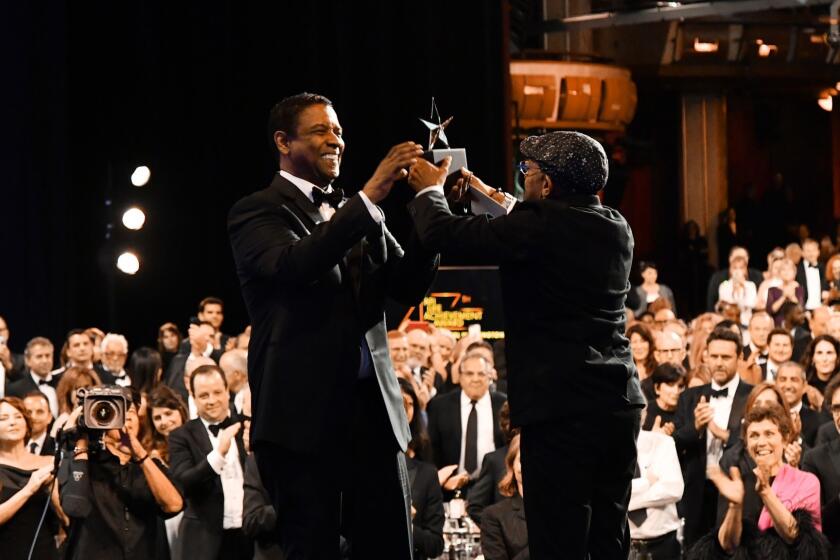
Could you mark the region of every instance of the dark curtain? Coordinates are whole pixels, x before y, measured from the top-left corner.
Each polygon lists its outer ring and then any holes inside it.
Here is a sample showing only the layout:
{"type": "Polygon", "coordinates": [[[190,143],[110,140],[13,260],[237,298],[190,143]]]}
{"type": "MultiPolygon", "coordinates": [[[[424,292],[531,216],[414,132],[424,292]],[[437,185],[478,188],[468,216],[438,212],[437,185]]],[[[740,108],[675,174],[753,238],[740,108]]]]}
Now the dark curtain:
{"type": "MultiPolygon", "coordinates": [[[[277,165],[264,128],[271,105],[284,96],[306,90],[321,93],[334,100],[348,145],[338,184],[351,193],[359,190],[391,145],[409,139],[425,142],[426,134],[417,117],[427,115],[434,94],[443,117],[456,116],[447,133],[452,145],[467,147],[470,167],[490,183],[505,184],[505,170],[503,20],[501,2],[275,2],[270,5],[212,0],[203,2],[77,2],[10,6],[0,24],[7,95],[2,203],[0,207],[3,265],[1,311],[12,330],[12,348],[19,351],[29,337],[45,334],[59,344],[68,328],[94,326],[126,334],[134,346],[153,343],[158,324],[172,320],[184,328],[198,301],[207,294],[222,297],[226,303],[225,331],[236,334],[247,324],[225,230],[226,213],[235,199],[267,185],[277,165]],[[132,202],[147,211],[146,227],[138,233],[128,233],[119,223],[119,215],[132,202]],[[140,255],[141,271],[133,278],[114,271],[114,256],[127,247],[140,255]],[[130,173],[139,163],[151,166],[152,180],[140,190],[129,185],[130,173]]],[[[403,206],[409,199],[408,186],[398,186],[384,205],[390,227],[403,239],[411,225],[403,206]]]]}

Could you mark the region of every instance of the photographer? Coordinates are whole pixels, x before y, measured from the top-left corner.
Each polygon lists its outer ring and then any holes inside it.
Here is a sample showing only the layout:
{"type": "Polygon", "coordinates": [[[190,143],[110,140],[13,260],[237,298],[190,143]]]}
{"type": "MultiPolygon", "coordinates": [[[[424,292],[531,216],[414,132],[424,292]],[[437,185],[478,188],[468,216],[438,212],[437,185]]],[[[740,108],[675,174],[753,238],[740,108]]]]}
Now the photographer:
{"type": "Polygon", "coordinates": [[[62,507],[71,519],[70,532],[66,558],[128,559],[169,558],[161,518],[177,514],[184,507],[181,495],[169,478],[162,463],[150,457],[138,440],[139,422],[137,412],[140,403],[129,399],[127,403],[124,427],[103,432],[84,428],[89,419],[80,424],[79,419],[84,407],[84,399],[80,398],[80,406],[75,409],[63,426],[65,439],[75,444],[61,463],[58,474],[62,507]]]}

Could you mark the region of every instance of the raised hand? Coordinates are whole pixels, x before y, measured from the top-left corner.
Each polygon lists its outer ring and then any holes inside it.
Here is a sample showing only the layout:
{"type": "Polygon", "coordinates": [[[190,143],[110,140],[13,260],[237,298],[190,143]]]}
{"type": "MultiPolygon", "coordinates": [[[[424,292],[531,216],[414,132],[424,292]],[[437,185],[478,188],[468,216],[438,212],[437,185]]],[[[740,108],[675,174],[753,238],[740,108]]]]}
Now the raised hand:
{"type": "Polygon", "coordinates": [[[695,427],[698,432],[702,430],[714,417],[714,411],[706,400],[706,396],[701,396],[699,401],[694,410],[695,422],[695,427]]]}
{"type": "Polygon", "coordinates": [[[728,476],[721,470],[719,466],[713,465],[707,469],[708,478],[713,482],[718,489],[719,493],[732,504],[738,505],[742,505],[744,497],[745,491],[740,472],[737,467],[730,467],[730,476],[728,476]]]}
{"type": "Polygon", "coordinates": [[[241,428],[241,423],[237,422],[219,431],[219,442],[218,451],[222,456],[226,456],[231,446],[232,441],[241,428]]]}
{"type": "Polygon", "coordinates": [[[30,495],[34,495],[41,488],[50,484],[53,478],[53,466],[51,464],[40,468],[33,472],[24,488],[30,495]]]}
{"type": "Polygon", "coordinates": [[[373,175],[362,189],[365,195],[374,203],[378,203],[388,195],[395,181],[405,178],[408,174],[407,168],[416,163],[423,152],[422,147],[414,142],[404,142],[393,147],[379,164],[373,175]]]}

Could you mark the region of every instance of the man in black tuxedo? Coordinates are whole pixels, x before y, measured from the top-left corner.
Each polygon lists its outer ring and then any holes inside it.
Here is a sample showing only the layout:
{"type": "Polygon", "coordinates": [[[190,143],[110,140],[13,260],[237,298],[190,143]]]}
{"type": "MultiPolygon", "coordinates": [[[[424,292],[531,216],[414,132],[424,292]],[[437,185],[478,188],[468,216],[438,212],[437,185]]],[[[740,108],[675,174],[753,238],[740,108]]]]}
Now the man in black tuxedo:
{"type": "Polygon", "coordinates": [[[685,486],[682,499],[678,506],[681,516],[685,518],[685,528],[684,537],[686,546],[690,546],[711,529],[715,521],[718,491],[706,475],[707,467],[720,461],[723,452],[740,439],[741,423],[747,398],[752,386],[742,381],[738,373],[742,360],[742,340],[731,330],[720,328],[714,330],[707,339],[707,365],[711,368],[712,383],[688,389],[680,396],[675,423],[674,439],[680,459],[685,486]]]}
{"type": "Polygon", "coordinates": [[[810,448],[814,446],[819,428],[823,422],[822,414],[813,410],[803,401],[803,396],[807,387],[806,373],[803,367],[797,362],[790,361],[781,364],[777,371],[775,384],[782,394],[791,412],[798,414],[801,424],[800,435],[804,449],[810,448]]]}
{"type": "MultiPolygon", "coordinates": [[[[575,132],[555,132],[522,141],[525,201],[515,205],[510,213],[490,220],[488,216],[458,217],[450,213],[442,187],[449,170],[447,160],[439,167],[419,159],[410,172],[409,183],[418,194],[409,206],[420,238],[428,248],[449,250],[499,264],[505,309],[506,360],[512,424],[522,427],[522,468],[531,558],[626,558],[629,552],[629,531],[626,515],[636,458],[635,442],[644,401],[624,330],[633,244],[631,229],[620,213],[601,204],[596,194],[606,183],[608,167],[605,151],[593,138],[575,132]]],[[[474,185],[492,192],[483,182],[461,170],[474,185]]]]}
{"type": "Polygon", "coordinates": [[[199,417],[188,422],[169,435],[169,450],[172,476],[182,486],[186,504],[180,527],[181,558],[232,559],[250,560],[253,553],[252,544],[243,533],[244,465],[246,454],[239,422],[234,422],[230,416],[228,389],[223,371],[216,365],[205,365],[197,368],[190,376],[190,387],[195,399],[199,417]]]}
{"type": "Polygon", "coordinates": [[[825,268],[823,264],[819,262],[820,252],[819,243],[813,239],[808,238],[802,244],[802,259],[797,266],[796,279],[799,285],[803,287],[804,297],[804,301],[799,303],[804,309],[810,311],[822,306],[822,287],[825,276],[825,268]]]}
{"type": "Polygon", "coordinates": [[[7,395],[22,398],[34,391],[41,391],[47,398],[50,411],[53,417],[58,417],[59,411],[56,389],[60,376],[52,373],[54,348],[51,342],[43,337],[36,337],[29,341],[24,352],[26,368],[22,377],[8,386],[7,395]]]}
{"type": "Polygon", "coordinates": [[[500,411],[506,400],[506,395],[489,391],[491,366],[480,353],[470,353],[461,360],[459,374],[460,390],[446,393],[431,400],[428,405],[428,430],[436,464],[439,469],[452,465],[457,465],[458,480],[443,485],[445,489],[453,490],[452,486],[463,487],[477,478],[484,456],[507,443],[499,423],[500,411]]]}
{"type": "Polygon", "coordinates": [[[26,443],[26,449],[31,453],[40,455],[51,456],[55,454],[56,448],[56,443],[53,437],[50,436],[49,431],[54,418],[50,410],[50,406],[49,401],[46,395],[38,390],[35,390],[23,397],[23,403],[29,415],[30,423],[30,435],[29,439],[26,443]]]}
{"type": "Polygon", "coordinates": [[[393,147],[358,194],[346,199],[330,185],[338,176],[344,145],[341,126],[331,102],[323,96],[303,93],[282,100],[270,111],[269,132],[279,155],[279,171],[268,188],[239,200],[229,213],[228,229],[243,296],[252,324],[248,363],[253,412],[251,439],[260,474],[278,513],[278,538],[288,559],[338,558],[340,532],[351,543],[353,558],[409,558],[412,552],[409,493],[403,452],[410,438],[400,391],[388,357],[384,312],[385,296],[413,306],[425,296],[436,269],[438,258],[413,239],[404,251],[384,225],[385,215],[375,205],[389,193],[394,182],[408,175],[406,170],[422,153],[422,147],[410,141],[393,147]]]}
{"type": "Polygon", "coordinates": [[[125,365],[128,358],[128,341],[123,335],[114,333],[107,333],[101,343],[101,367],[99,370],[101,382],[105,385],[118,385],[123,387],[127,387],[131,385],[131,378],[125,369],[125,365]]]}
{"type": "MultiPolygon", "coordinates": [[[[806,452],[803,457],[800,469],[813,473],[818,477],[820,482],[822,523],[823,532],[832,544],[831,560],[840,560],[840,438],[835,438],[822,445],[806,452]]],[[[840,430],[840,377],[836,377],[826,388],[826,400],[832,415],[831,429],[840,430]]]]}

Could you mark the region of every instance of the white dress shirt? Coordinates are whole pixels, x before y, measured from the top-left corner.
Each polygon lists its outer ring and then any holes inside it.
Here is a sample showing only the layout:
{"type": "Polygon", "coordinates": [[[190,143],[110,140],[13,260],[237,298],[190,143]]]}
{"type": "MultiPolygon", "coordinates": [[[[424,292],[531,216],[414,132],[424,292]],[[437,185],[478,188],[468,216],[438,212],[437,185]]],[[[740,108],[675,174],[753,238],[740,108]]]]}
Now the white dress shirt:
{"type": "MultiPolygon", "coordinates": [[[[709,398],[710,405],[714,412],[714,416],[712,420],[719,427],[724,430],[728,429],[729,419],[735,395],[740,379],[737,373],[726,385],[720,386],[713,380],[711,383],[712,390],[728,389],[728,393],[726,397],[709,398]]],[[[722,455],[724,442],[713,435],[707,427],[706,431],[707,451],[707,459],[706,466],[718,465],[722,455]]]]}
{"type": "MultiPolygon", "coordinates": [[[[477,470],[480,469],[484,455],[495,450],[494,431],[494,424],[491,398],[489,391],[478,400],[475,406],[476,410],[477,430],[477,470]]],[[[459,474],[464,472],[467,425],[469,415],[472,407],[470,398],[461,390],[460,404],[461,414],[461,449],[459,465],[459,474]]]]}
{"type": "Polygon", "coordinates": [[[0,398],[6,397],[5,396],[6,373],[4,365],[0,361],[0,398]]]}
{"type": "Polygon", "coordinates": [[[776,364],[772,359],[768,358],[766,362],[766,372],[765,381],[771,382],[775,382],[776,373],[779,367],[779,364],[776,364]]]}
{"type": "MultiPolygon", "coordinates": [[[[38,390],[46,396],[48,401],[53,418],[57,418],[59,415],[59,408],[56,390],[53,386],[46,384],[39,384],[42,378],[30,370],[29,373],[33,382],[37,386],[38,390]]],[[[50,372],[43,380],[48,382],[52,381],[53,376],[50,372]]]]}
{"type": "Polygon", "coordinates": [[[662,536],[680,527],[681,523],[675,504],[682,498],[684,486],[679,460],[673,438],[660,433],[642,430],[639,434],[637,445],[640,477],[632,480],[630,503],[628,511],[633,511],[645,508],[647,517],[639,527],[630,521],[631,539],[650,539],[662,536]],[[655,475],[655,482],[651,484],[648,473],[655,475]]]}
{"type": "Polygon", "coordinates": [[[822,291],[822,284],[819,269],[817,265],[811,265],[806,261],[804,261],[805,273],[808,297],[804,307],[808,310],[812,310],[822,305],[821,297],[822,291]]]}
{"type": "MultiPolygon", "coordinates": [[[[299,178],[284,170],[280,170],[279,174],[292,183],[314,204],[313,189],[317,186],[312,183],[304,179],[299,178]]],[[[384,215],[377,206],[373,204],[364,192],[359,191],[359,195],[367,208],[372,218],[376,223],[380,223],[384,221],[384,215]]],[[[327,203],[323,202],[319,208],[319,212],[325,221],[329,221],[336,210],[327,203]]],[[[332,186],[326,188],[326,192],[332,192],[332,186]]]]}
{"type": "MultiPolygon", "coordinates": [[[[130,377],[124,369],[116,373],[112,372],[106,369],[109,373],[115,377],[114,383],[119,386],[123,387],[127,387],[131,386],[131,381],[130,377]]],[[[211,350],[212,353],[212,347],[211,350]]]]}
{"type": "Polygon", "coordinates": [[[223,456],[218,452],[219,439],[209,429],[210,423],[202,418],[201,421],[205,428],[210,439],[213,449],[207,456],[208,465],[220,476],[221,480],[224,498],[223,529],[233,529],[242,527],[244,495],[244,474],[239,459],[239,454],[236,441],[232,440],[227,454],[223,456]]]}

